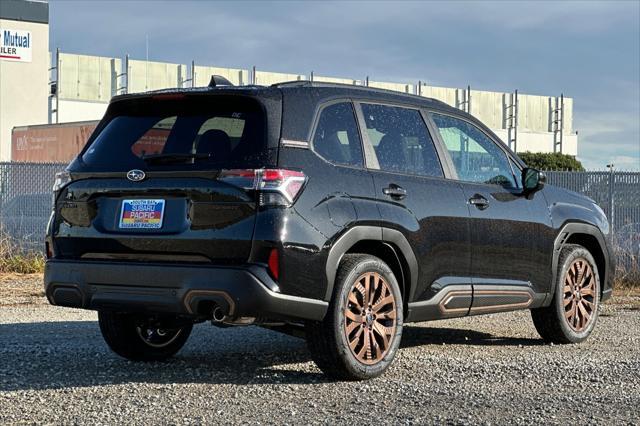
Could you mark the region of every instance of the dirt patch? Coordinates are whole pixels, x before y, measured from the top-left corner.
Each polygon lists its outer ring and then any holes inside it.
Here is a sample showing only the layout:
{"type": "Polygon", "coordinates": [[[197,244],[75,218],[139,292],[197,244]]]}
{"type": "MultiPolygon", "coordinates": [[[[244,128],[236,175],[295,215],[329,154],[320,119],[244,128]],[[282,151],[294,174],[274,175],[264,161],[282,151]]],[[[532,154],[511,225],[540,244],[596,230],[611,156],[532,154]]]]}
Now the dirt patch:
{"type": "Polygon", "coordinates": [[[43,279],[42,274],[22,274],[11,273],[7,274],[0,274],[0,307],[5,306],[9,306],[35,304],[43,304],[47,302],[44,296],[43,279]]]}

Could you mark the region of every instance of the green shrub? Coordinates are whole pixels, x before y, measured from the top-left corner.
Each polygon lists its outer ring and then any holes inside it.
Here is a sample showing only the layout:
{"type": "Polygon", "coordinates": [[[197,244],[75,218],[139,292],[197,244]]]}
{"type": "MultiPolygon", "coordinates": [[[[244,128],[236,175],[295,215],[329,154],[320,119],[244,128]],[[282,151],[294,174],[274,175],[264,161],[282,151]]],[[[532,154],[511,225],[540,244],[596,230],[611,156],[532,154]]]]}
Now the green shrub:
{"type": "Polygon", "coordinates": [[[568,154],[554,153],[540,153],[524,152],[517,155],[530,167],[540,170],[544,170],[551,171],[556,170],[579,171],[583,171],[585,170],[582,164],[574,157],[568,154]]]}

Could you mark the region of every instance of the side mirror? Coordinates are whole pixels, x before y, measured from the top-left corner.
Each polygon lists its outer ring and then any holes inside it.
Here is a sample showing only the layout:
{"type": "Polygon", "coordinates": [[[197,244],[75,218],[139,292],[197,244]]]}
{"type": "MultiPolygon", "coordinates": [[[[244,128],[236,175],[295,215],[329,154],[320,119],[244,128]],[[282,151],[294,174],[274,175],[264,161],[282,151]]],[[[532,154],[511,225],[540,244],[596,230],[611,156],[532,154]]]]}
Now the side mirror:
{"type": "Polygon", "coordinates": [[[536,169],[530,168],[525,168],[522,172],[522,185],[525,194],[530,194],[537,191],[541,190],[546,182],[546,176],[543,172],[536,169]]]}

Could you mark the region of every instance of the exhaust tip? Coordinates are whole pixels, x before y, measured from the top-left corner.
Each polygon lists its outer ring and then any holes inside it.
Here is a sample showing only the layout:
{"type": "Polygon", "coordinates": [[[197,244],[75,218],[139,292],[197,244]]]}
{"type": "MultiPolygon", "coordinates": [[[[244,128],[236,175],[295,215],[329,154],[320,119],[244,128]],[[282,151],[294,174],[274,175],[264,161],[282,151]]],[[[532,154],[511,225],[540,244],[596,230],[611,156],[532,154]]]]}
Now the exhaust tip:
{"type": "Polygon", "coordinates": [[[223,311],[221,307],[217,304],[213,309],[212,313],[212,317],[214,321],[220,323],[224,321],[226,317],[226,315],[223,311]]]}

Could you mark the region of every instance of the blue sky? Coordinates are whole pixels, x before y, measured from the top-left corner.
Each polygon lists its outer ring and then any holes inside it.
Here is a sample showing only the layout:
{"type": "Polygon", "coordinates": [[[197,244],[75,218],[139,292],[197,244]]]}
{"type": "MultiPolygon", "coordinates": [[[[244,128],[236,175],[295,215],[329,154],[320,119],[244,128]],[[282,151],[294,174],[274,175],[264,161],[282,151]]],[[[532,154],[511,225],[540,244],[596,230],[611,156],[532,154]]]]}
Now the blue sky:
{"type": "Polygon", "coordinates": [[[145,34],[149,37],[151,60],[235,67],[257,67],[265,70],[308,74],[312,69],[316,74],[362,79],[368,75],[371,79],[412,83],[420,80],[435,85],[505,91],[516,89],[523,93],[547,95],[563,94],[574,98],[574,127],[579,133],[579,157],[589,169],[602,169],[611,161],[620,169],[640,169],[640,1],[526,1],[368,2],[301,2],[119,1],[78,1],[52,0],[50,4],[51,46],[67,52],[122,57],[127,53],[136,58],[145,58],[145,34]]]}

